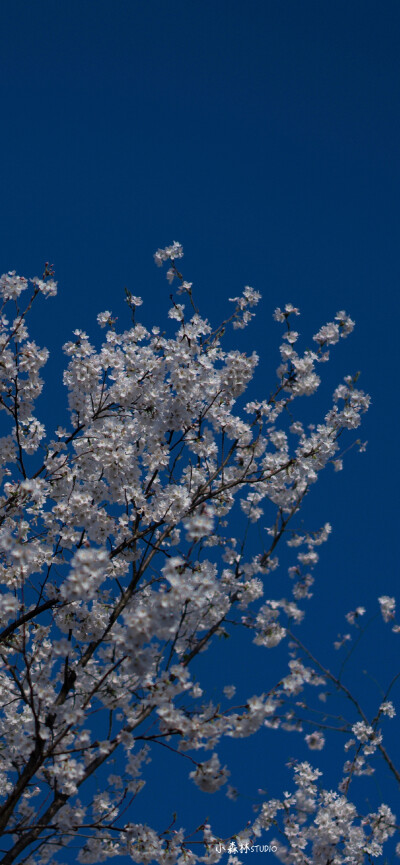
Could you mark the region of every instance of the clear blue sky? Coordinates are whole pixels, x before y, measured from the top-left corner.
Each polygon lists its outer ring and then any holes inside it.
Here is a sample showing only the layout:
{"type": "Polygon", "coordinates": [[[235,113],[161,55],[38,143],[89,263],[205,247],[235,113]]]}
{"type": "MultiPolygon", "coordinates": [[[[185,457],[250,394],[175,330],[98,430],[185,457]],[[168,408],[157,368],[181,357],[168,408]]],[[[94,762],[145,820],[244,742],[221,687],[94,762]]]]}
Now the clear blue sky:
{"type": "MultiPolygon", "coordinates": [[[[249,283],[262,292],[264,300],[256,323],[238,338],[242,347],[259,350],[262,361],[254,392],[273,387],[279,330],[270,320],[274,307],[290,301],[303,310],[299,328],[307,340],[318,327],[344,307],[358,323],[354,335],[336,349],[327,377],[329,388],[346,373],[362,370],[361,385],[372,394],[373,404],[361,435],[370,442],[365,455],[349,454],[343,474],[326,473],[306,508],[311,527],[330,521],[335,532],[322,551],[309,615],[314,650],[346,629],[343,614],[361,603],[375,614],[377,594],[395,594],[398,583],[398,385],[400,102],[400,7],[398,2],[361,0],[241,0],[82,0],[26,2],[5,0],[0,4],[0,44],[2,129],[0,139],[0,271],[14,269],[28,277],[41,273],[45,259],[54,262],[60,295],[33,316],[36,341],[51,346],[48,399],[41,408],[49,426],[59,424],[63,409],[60,346],[77,326],[94,333],[96,312],[109,308],[123,320],[123,286],[145,299],[144,322],[162,324],[168,305],[168,285],[151,260],[155,249],[178,239],[185,247],[184,276],[193,281],[201,311],[219,321],[229,298],[249,283]]],[[[189,765],[175,778],[176,790],[159,799],[155,769],[134,819],[166,822],[176,799],[186,826],[199,803],[222,833],[251,818],[251,799],[230,803],[222,795],[206,798],[183,784],[189,765]]],[[[236,766],[235,785],[247,771],[246,794],[265,786],[275,795],[281,791],[280,766],[287,754],[280,736],[230,745],[236,766]]],[[[238,670],[222,670],[227,657],[221,647],[221,681],[241,677],[247,697],[262,689],[260,663],[267,667],[271,656],[258,650],[244,661],[242,649],[234,656],[238,670]]],[[[385,657],[380,624],[376,625],[359,665],[385,684],[382,667],[396,665],[385,657]]],[[[352,683],[366,703],[376,706],[377,690],[371,679],[354,673],[352,683]]],[[[320,757],[332,773],[343,752],[320,757]]],[[[317,398],[306,408],[315,419],[325,404],[317,398]]],[[[292,755],[300,753],[300,739],[292,739],[292,755]]]]}

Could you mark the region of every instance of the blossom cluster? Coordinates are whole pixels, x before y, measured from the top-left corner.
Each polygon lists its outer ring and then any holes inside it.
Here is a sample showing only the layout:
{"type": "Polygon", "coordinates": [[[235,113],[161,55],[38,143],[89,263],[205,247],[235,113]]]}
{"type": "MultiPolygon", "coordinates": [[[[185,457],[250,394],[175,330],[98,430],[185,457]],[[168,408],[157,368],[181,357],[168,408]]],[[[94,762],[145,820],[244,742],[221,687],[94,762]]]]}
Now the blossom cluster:
{"type": "MultiPolygon", "coordinates": [[[[63,381],[68,393],[70,425],[49,437],[33,406],[44,386],[39,374],[49,354],[29,337],[26,315],[37,296],[52,297],[57,289],[51,267],[31,282],[10,272],[1,278],[0,401],[6,428],[0,442],[2,482],[0,501],[0,667],[1,756],[0,831],[10,839],[4,861],[43,865],[74,838],[82,838],[78,861],[92,864],[125,854],[134,862],[166,865],[217,862],[223,854],[208,823],[201,822],[201,848],[192,844],[182,828],[162,832],[126,817],[126,801],[139,795],[155,741],[192,760],[189,780],[207,794],[224,789],[231,774],[216,750],[222,738],[246,738],[262,728],[303,731],[298,709],[306,693],[324,688],[329,674],[304,658],[292,632],[303,621],[321,545],[330,538],[330,524],[312,532],[293,528],[299,509],[322,470],[341,461],[342,435],[357,428],[370,401],[350,375],[335,389],[330,410],[315,425],[305,427],[297,413],[298,398],[313,394],[320,385],[319,365],[328,359],[327,349],[352,332],[353,320],[342,310],[314,336],[316,350],[295,348],[301,339],[289,322],[300,311],[289,303],[273,317],[285,325],[275,386],[270,396],[242,402],[259,360],[257,355],[223,347],[226,326],[247,327],[261,295],[249,286],[234,300],[234,313],[215,329],[194,304],[191,283],[185,281],[174,264],[184,253],[176,242],[155,254],[156,264],[171,263],[167,276],[190,301],[190,313],[172,297],[169,330],[147,329],[133,317],[142,299],[127,293],[133,324],[120,333],[110,309],[96,318],[106,333],[100,346],[80,329],[64,347],[67,363],[63,381]],[[192,661],[233,627],[249,632],[262,653],[287,642],[290,657],[277,686],[226,709],[206,698],[207,683],[196,681],[192,661]],[[231,535],[236,504],[247,529],[262,527],[257,548],[231,535]],[[276,548],[286,542],[292,559],[279,591],[271,588],[270,574],[280,566],[276,548]],[[89,779],[99,770],[96,792],[89,779]],[[19,305],[26,292],[31,292],[24,308],[19,305]]],[[[377,855],[393,826],[394,816],[384,807],[361,822],[347,795],[350,781],[383,744],[376,722],[358,717],[347,722],[356,755],[344,766],[346,791],[335,794],[318,789],[318,771],[303,763],[296,770],[297,792],[265,803],[251,829],[253,839],[283,816],[283,840],[273,842],[278,856],[286,863],[361,863],[363,854],[377,855]],[[312,844],[312,860],[303,852],[312,844]]],[[[326,742],[321,728],[304,735],[309,749],[320,751],[326,742]]],[[[392,599],[382,595],[380,602],[385,622],[395,617],[392,599]]],[[[235,696],[235,684],[222,687],[223,706],[235,696]]],[[[378,714],[393,718],[395,707],[385,699],[378,714]]],[[[237,833],[238,846],[246,847],[250,834],[237,833]]],[[[362,615],[360,606],[349,621],[362,615]]]]}

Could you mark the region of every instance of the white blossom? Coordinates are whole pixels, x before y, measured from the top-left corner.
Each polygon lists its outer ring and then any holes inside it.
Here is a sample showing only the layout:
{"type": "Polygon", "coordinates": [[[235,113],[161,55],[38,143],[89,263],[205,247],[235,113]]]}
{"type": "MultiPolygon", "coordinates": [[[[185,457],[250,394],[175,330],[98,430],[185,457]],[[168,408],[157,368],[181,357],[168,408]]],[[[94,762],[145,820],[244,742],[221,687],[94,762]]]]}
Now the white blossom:
{"type": "Polygon", "coordinates": [[[320,731],[314,731],[313,733],[306,735],[305,740],[310,750],[322,750],[325,744],[325,739],[323,735],[320,731]]]}
{"type": "Polygon", "coordinates": [[[230,774],[226,767],[222,768],[220,762],[215,752],[210,759],[200,764],[196,770],[190,773],[190,777],[194,782],[203,792],[212,793],[216,791],[225,784],[230,774]]]}
{"type": "Polygon", "coordinates": [[[396,605],[395,598],[384,595],[378,598],[381,610],[381,613],[384,621],[387,622],[394,618],[395,614],[395,607],[396,605]]]}

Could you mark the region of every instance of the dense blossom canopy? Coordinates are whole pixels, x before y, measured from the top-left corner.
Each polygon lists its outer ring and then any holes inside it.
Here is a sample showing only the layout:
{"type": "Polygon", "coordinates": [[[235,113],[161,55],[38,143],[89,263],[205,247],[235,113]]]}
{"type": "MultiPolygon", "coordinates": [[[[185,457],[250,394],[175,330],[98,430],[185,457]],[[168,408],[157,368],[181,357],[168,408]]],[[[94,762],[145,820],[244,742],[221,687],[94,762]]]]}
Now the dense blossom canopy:
{"type": "MultiPolygon", "coordinates": [[[[342,468],[342,434],[357,429],[370,401],[350,375],[334,390],[332,407],[319,422],[306,428],[295,414],[298,398],[313,394],[320,384],[319,365],[328,360],[330,348],[353,331],[354,324],[344,310],[316,333],[313,348],[298,352],[299,333],[292,326],[300,311],[289,303],[273,315],[285,327],[275,390],[247,403],[242,399],[257,364],[257,355],[223,348],[227,325],[243,329],[249,322],[261,295],[249,286],[233,302],[232,315],[215,328],[198,312],[191,289],[176,266],[184,252],[177,242],[155,254],[156,264],[168,263],[167,280],[178,287],[179,302],[171,296],[171,336],[154,326],[150,331],[135,320],[141,299],[126,292],[132,326],[119,334],[110,310],[99,314],[98,323],[107,333],[100,349],[79,329],[63,348],[69,361],[63,378],[68,391],[70,426],[49,437],[35,413],[35,402],[43,387],[40,372],[49,354],[28,336],[27,315],[37,296],[51,297],[57,291],[51,267],[30,282],[12,272],[1,277],[0,404],[7,429],[1,440],[0,617],[1,801],[2,864],[61,862],[63,846],[82,837],[79,862],[96,863],[124,854],[134,862],[167,865],[217,862],[228,853],[231,863],[267,837],[272,851],[287,865],[358,865],[381,852],[383,842],[394,833],[395,817],[387,806],[361,817],[348,797],[353,777],[371,772],[370,757],[379,752],[399,781],[399,776],[382,743],[379,718],[395,714],[393,704],[386,698],[371,722],[353,699],[346,763],[339,791],[328,791],[319,783],[320,771],[305,761],[294,765],[294,790],[264,803],[256,817],[232,839],[217,838],[209,824],[199,826],[201,844],[192,842],[178,824],[166,832],[135,822],[135,799],[144,784],[143,773],[155,739],[192,756],[191,781],[208,794],[228,783],[230,772],[217,755],[221,737],[247,737],[262,728],[296,728],[295,701],[306,688],[322,689],[332,674],[306,653],[295,633],[312,586],[319,545],[329,538],[329,523],[315,531],[298,533],[291,524],[309,490],[327,464],[342,468]],[[287,639],[290,663],[274,690],[250,697],[245,705],[222,711],[219,706],[202,702],[202,683],[193,678],[192,661],[226,630],[228,619],[252,631],[254,644],[271,649],[287,639]],[[282,540],[292,548],[291,595],[270,598],[266,575],[278,566],[277,547],[282,540]],[[264,525],[265,547],[255,550],[231,536],[229,518],[238,504],[243,523],[264,525]],[[101,790],[95,794],[88,781],[96,772],[101,790]]],[[[396,631],[394,598],[380,597],[383,619],[396,631]]],[[[305,737],[311,751],[324,748],[326,733],[319,726],[305,737]]],[[[347,617],[352,625],[365,611],[360,607],[347,617]]],[[[225,702],[235,694],[230,682],[224,689],[225,702]]]]}

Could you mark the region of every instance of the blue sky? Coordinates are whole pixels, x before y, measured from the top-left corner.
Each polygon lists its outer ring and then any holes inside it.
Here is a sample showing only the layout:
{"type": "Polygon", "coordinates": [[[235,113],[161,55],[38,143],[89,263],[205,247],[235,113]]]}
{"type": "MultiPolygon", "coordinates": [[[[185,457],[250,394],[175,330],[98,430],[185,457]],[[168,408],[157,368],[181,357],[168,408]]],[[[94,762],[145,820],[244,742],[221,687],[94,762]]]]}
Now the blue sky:
{"type": "MultiPolygon", "coordinates": [[[[96,333],[96,313],[110,308],[124,324],[123,286],[144,297],[143,323],[162,323],[168,307],[168,285],[151,260],[156,248],[177,240],[184,244],[184,276],[193,281],[199,308],[217,323],[226,312],[227,300],[249,283],[264,294],[256,323],[237,337],[241,348],[256,349],[262,358],[253,393],[273,388],[280,331],[270,313],[288,300],[302,309],[299,329],[307,342],[318,327],[344,307],[357,322],[356,332],[334,351],[325,394],[305,407],[312,420],[321,416],[331,389],[346,373],[362,370],[361,385],[372,394],[372,407],[361,434],[369,443],[366,454],[350,453],[343,474],[328,473],[315,490],[305,513],[311,523],[332,522],[334,533],[321,552],[315,595],[310,605],[311,637],[315,650],[345,628],[344,613],[361,603],[375,615],[377,594],[395,594],[398,581],[397,545],[398,493],[398,381],[400,104],[400,8],[397,2],[294,0],[201,0],[110,0],[26,3],[6,0],[0,6],[0,32],[2,131],[0,142],[1,233],[0,268],[31,276],[42,273],[44,260],[53,261],[60,287],[59,298],[42,306],[31,318],[36,340],[51,347],[47,399],[41,409],[49,427],[64,421],[61,345],[77,326],[96,333]]],[[[395,666],[394,650],[388,660],[379,621],[361,647],[358,675],[355,658],[348,676],[368,704],[375,705],[374,677],[382,681],[395,666]]],[[[280,789],[280,754],[253,740],[242,758],[236,743],[230,746],[240,774],[250,773],[245,790],[269,785],[260,776],[271,774],[280,789]]],[[[204,801],[203,814],[214,814],[224,833],[251,816],[251,799],[230,803],[222,796],[204,801]]],[[[234,657],[241,679],[255,693],[260,682],[259,654],[250,648],[243,663],[243,646],[234,657]]],[[[155,769],[139,808],[141,821],[163,819],[171,810],[157,799],[155,769]]],[[[205,797],[177,782],[175,793],[185,824],[205,797]]],[[[234,678],[223,646],[215,681],[234,678]]],[[[333,770],[337,754],[320,757],[333,770]]]]}

